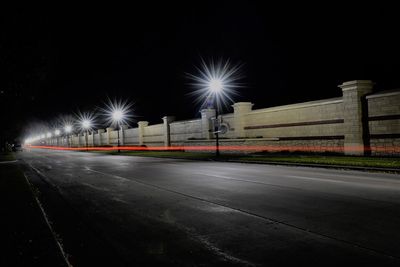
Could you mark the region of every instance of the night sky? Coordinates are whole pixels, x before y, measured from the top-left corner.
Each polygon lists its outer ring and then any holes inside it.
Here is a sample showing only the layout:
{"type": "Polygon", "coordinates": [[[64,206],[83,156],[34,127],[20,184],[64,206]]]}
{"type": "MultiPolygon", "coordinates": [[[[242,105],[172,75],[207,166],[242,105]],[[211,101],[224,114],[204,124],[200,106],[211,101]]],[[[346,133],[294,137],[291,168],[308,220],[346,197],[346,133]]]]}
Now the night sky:
{"type": "Polygon", "coordinates": [[[33,122],[51,122],[60,114],[70,114],[79,110],[84,111],[100,105],[109,97],[126,99],[135,102],[136,119],[159,123],[164,115],[173,115],[180,119],[199,117],[199,108],[193,104],[194,99],[187,94],[192,92],[184,73],[193,73],[201,58],[229,58],[235,63],[243,63],[244,85],[235,101],[252,101],[256,108],[341,96],[341,92],[337,85],[351,79],[370,79],[376,82],[376,90],[400,88],[400,22],[394,6],[378,6],[286,5],[280,6],[266,5],[267,1],[186,1],[186,5],[174,5],[169,1],[163,4],[152,2],[123,7],[96,6],[42,7],[1,10],[0,55],[0,66],[1,142],[24,135],[28,126],[33,122]]]}

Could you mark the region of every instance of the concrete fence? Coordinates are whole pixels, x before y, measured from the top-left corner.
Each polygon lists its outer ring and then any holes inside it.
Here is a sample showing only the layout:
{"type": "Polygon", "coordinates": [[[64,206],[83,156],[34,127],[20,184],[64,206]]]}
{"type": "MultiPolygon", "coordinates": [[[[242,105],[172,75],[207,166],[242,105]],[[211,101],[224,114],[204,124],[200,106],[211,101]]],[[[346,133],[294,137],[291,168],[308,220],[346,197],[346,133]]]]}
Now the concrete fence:
{"type": "MultiPolygon", "coordinates": [[[[245,152],[247,147],[252,147],[248,151],[266,150],[285,151],[335,152],[351,155],[381,155],[400,156],[400,90],[395,90],[373,93],[373,83],[368,80],[354,80],[339,85],[343,93],[342,97],[253,110],[251,102],[240,102],[233,105],[233,113],[223,114],[218,117],[221,123],[220,146],[242,147],[245,152]]],[[[214,145],[213,124],[215,120],[215,109],[203,109],[201,113],[201,118],[176,122],[172,116],[163,116],[161,124],[151,125],[146,121],[139,121],[137,128],[120,127],[120,145],[171,146],[184,146],[190,151],[190,147],[214,145]]],[[[118,141],[116,129],[108,128],[86,135],[85,133],[71,136],[45,139],[44,144],[49,145],[70,146],[75,147],[116,145],[118,141]]]]}

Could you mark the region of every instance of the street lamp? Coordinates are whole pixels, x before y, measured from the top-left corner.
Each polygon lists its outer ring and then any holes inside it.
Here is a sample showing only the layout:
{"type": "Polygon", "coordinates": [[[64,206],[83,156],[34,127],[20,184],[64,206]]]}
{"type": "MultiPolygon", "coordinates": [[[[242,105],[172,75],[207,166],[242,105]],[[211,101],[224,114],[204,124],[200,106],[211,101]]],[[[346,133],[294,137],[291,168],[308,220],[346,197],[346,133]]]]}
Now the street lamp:
{"type": "Polygon", "coordinates": [[[52,136],[51,132],[48,132],[46,135],[46,139],[47,137],[46,141],[46,145],[47,145],[51,144],[51,140],[50,139],[52,136]]]}
{"type": "Polygon", "coordinates": [[[88,135],[89,131],[93,129],[95,117],[94,117],[93,113],[87,112],[83,113],[79,112],[77,116],[78,116],[79,127],[81,131],[86,132],[85,138],[86,148],[87,152],[89,150],[88,147],[88,135]]]}
{"type": "Polygon", "coordinates": [[[217,102],[219,94],[223,91],[223,81],[217,78],[212,78],[209,82],[209,90],[214,94],[214,98],[215,116],[214,131],[216,139],[216,157],[219,157],[220,153],[219,148],[219,124],[218,115],[219,117],[218,110],[218,102],[217,102]]]}
{"type": "Polygon", "coordinates": [[[54,133],[56,137],[57,146],[59,146],[59,137],[58,137],[60,134],[60,130],[56,129],[54,132],[54,133]]]}
{"type": "Polygon", "coordinates": [[[234,102],[230,95],[237,94],[236,89],[237,88],[242,86],[236,82],[241,78],[239,71],[242,65],[231,65],[229,60],[224,61],[222,60],[217,61],[211,60],[207,63],[201,58],[201,67],[197,69],[199,73],[195,75],[191,74],[187,74],[188,78],[194,82],[190,84],[195,87],[197,90],[191,93],[197,97],[196,102],[202,102],[202,108],[207,107],[211,101],[214,107],[216,116],[215,115],[214,131],[216,142],[216,157],[219,157],[220,153],[219,148],[219,134],[220,130],[218,117],[221,104],[228,107],[228,102],[234,102]]]}
{"type": "Polygon", "coordinates": [[[120,122],[124,120],[125,115],[123,111],[124,110],[119,109],[112,111],[112,118],[113,122],[117,125],[117,129],[118,147],[118,153],[120,153],[120,133],[119,135],[120,129],[120,122]]]}
{"type": "Polygon", "coordinates": [[[67,135],[67,139],[68,147],[71,147],[71,143],[70,141],[71,137],[70,133],[72,132],[72,126],[68,124],[67,123],[64,127],[64,131],[67,135]]]}
{"type": "Polygon", "coordinates": [[[112,126],[117,128],[117,139],[118,151],[120,154],[120,136],[121,126],[124,125],[128,124],[132,119],[132,112],[131,108],[133,104],[129,102],[126,100],[122,101],[122,100],[113,100],[108,99],[108,103],[105,103],[105,108],[101,108],[101,110],[105,116],[106,120],[106,122],[112,126]]]}
{"type": "Polygon", "coordinates": [[[87,150],[88,152],[88,132],[92,125],[90,120],[88,119],[84,119],[81,121],[81,125],[84,130],[86,130],[85,141],[87,150]]]}

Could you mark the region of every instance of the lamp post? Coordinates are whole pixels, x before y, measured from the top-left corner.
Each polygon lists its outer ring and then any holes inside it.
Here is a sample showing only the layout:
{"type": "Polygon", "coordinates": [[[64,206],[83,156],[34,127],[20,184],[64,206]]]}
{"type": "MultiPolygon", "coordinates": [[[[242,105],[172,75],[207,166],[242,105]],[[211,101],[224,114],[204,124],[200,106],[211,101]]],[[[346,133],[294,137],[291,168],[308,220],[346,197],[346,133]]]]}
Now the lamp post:
{"type": "Polygon", "coordinates": [[[59,137],[58,137],[60,134],[60,130],[56,129],[54,132],[54,133],[56,137],[56,143],[58,147],[59,145],[59,137]]]}
{"type": "Polygon", "coordinates": [[[82,123],[82,127],[85,131],[86,130],[85,140],[86,146],[86,151],[88,151],[88,132],[91,126],[91,124],[90,120],[86,119],[84,119],[83,121],[82,119],[81,125],[82,123]]]}
{"type": "Polygon", "coordinates": [[[79,111],[78,118],[79,126],[79,130],[86,133],[85,135],[86,151],[88,151],[88,137],[89,131],[92,131],[94,124],[94,117],[93,113],[88,112],[84,113],[80,113],[79,111]]]}
{"type": "Polygon", "coordinates": [[[108,99],[108,103],[105,103],[105,107],[101,109],[105,117],[107,124],[111,124],[111,128],[112,127],[116,126],[117,130],[117,141],[118,151],[120,154],[120,143],[121,145],[120,136],[120,130],[123,134],[121,127],[122,125],[126,125],[133,117],[131,113],[132,112],[131,108],[133,104],[128,102],[128,100],[121,100],[113,99],[115,100],[108,99]]]}
{"type": "Polygon", "coordinates": [[[113,111],[111,115],[112,115],[112,120],[117,126],[117,139],[118,153],[120,153],[120,133],[119,135],[120,129],[120,122],[124,120],[125,115],[123,110],[117,109],[113,111]]]}
{"type": "Polygon", "coordinates": [[[216,142],[216,157],[220,157],[219,144],[219,122],[218,118],[219,114],[218,109],[219,109],[218,104],[218,98],[221,93],[222,93],[223,89],[223,83],[220,79],[216,78],[214,78],[209,81],[208,88],[209,92],[210,90],[210,97],[213,97],[214,103],[213,103],[215,110],[215,116],[214,131],[216,142]]]}
{"type": "Polygon", "coordinates": [[[68,147],[71,147],[71,140],[70,142],[71,137],[70,133],[72,132],[72,126],[67,124],[67,125],[64,126],[64,130],[67,135],[67,143],[68,147]]]}
{"type": "Polygon", "coordinates": [[[47,140],[46,138],[47,142],[46,140],[46,145],[50,145],[49,144],[51,145],[51,139],[50,139],[52,136],[51,132],[49,132],[46,134],[47,140]]]}
{"type": "Polygon", "coordinates": [[[236,65],[231,65],[229,59],[225,61],[221,59],[217,61],[211,59],[207,64],[202,58],[201,63],[201,67],[197,67],[198,73],[195,75],[191,74],[187,74],[189,79],[194,82],[190,84],[197,89],[191,94],[197,96],[196,102],[203,102],[202,106],[208,106],[209,101],[212,99],[215,110],[215,115],[214,131],[216,142],[216,157],[219,157],[220,153],[219,148],[219,122],[218,118],[221,105],[227,106],[227,102],[234,102],[230,95],[237,94],[236,88],[241,87],[237,82],[241,77],[239,73],[241,66],[240,64],[236,65]]]}

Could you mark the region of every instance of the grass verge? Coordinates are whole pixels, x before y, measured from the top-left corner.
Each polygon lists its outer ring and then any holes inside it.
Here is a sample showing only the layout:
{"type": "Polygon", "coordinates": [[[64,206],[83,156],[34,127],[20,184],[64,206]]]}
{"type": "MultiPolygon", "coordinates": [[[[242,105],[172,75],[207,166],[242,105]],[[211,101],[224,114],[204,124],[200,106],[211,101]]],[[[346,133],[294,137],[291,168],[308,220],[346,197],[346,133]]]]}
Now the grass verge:
{"type": "Polygon", "coordinates": [[[295,156],[253,156],[239,157],[237,160],[249,161],[279,163],[286,163],[309,164],[332,165],[341,166],[362,167],[379,168],[383,168],[400,169],[400,158],[389,158],[367,157],[336,156],[330,156],[308,155],[299,155],[295,156]]]}
{"type": "Polygon", "coordinates": [[[14,153],[8,152],[1,152],[0,155],[0,162],[11,161],[15,160],[15,156],[14,153]]]}
{"type": "MultiPolygon", "coordinates": [[[[381,168],[400,169],[400,158],[382,157],[367,157],[349,156],[327,155],[320,155],[282,154],[269,153],[271,154],[234,155],[221,155],[218,159],[223,160],[227,160],[249,162],[249,161],[261,163],[286,163],[301,164],[324,165],[356,167],[381,168]]],[[[94,151],[98,153],[117,155],[143,156],[150,157],[175,158],[184,159],[213,160],[217,160],[214,153],[185,152],[181,151],[121,151],[121,153],[114,151],[94,151]]]]}

